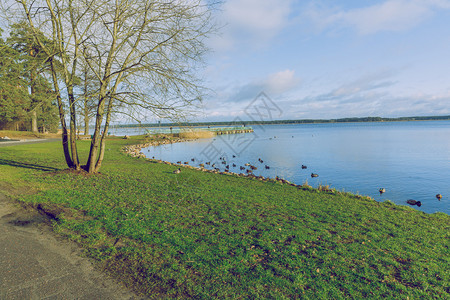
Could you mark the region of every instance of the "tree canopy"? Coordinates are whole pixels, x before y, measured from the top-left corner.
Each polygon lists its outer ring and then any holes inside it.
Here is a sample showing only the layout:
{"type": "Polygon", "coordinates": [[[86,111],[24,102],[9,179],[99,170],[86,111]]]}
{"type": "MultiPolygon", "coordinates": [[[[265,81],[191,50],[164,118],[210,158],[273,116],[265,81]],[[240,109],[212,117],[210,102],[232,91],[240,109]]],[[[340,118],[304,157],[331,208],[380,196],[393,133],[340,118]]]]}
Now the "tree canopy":
{"type": "Polygon", "coordinates": [[[46,72],[46,57],[42,55],[40,50],[39,45],[35,44],[32,37],[28,33],[26,24],[11,24],[9,38],[0,40],[0,51],[2,59],[0,63],[0,128],[14,127],[14,129],[25,128],[37,132],[39,128],[43,131],[48,130],[55,130],[57,126],[56,111],[52,101],[54,97],[47,79],[44,73],[46,72]]]}
{"type": "Polygon", "coordinates": [[[113,1],[99,0],[15,0],[13,4],[3,9],[15,23],[25,22],[34,41],[45,54],[50,70],[53,92],[58,103],[59,116],[63,134],[63,149],[68,166],[77,169],[83,168],[90,172],[97,172],[103,159],[105,146],[105,139],[112,116],[121,113],[139,117],[145,111],[167,119],[180,118],[201,102],[204,90],[196,74],[196,69],[202,65],[202,58],[208,49],[205,43],[206,39],[213,31],[214,26],[211,22],[211,7],[200,0],[117,0],[113,1]],[[96,85],[95,93],[90,93],[91,98],[95,99],[95,124],[89,157],[86,165],[81,165],[78,158],[76,138],[78,114],[76,107],[82,97],[77,84],[83,70],[83,66],[87,67],[96,85]]]}

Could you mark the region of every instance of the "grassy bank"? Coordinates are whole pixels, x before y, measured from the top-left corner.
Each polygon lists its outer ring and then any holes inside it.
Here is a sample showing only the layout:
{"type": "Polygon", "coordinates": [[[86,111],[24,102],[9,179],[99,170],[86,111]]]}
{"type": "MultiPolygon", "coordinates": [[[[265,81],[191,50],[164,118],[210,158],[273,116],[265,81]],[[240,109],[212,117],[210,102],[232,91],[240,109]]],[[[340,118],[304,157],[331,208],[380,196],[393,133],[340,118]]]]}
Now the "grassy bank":
{"type": "MultiPolygon", "coordinates": [[[[303,298],[307,299],[374,298],[384,297],[405,299],[448,298],[450,291],[449,248],[450,216],[440,213],[428,215],[405,206],[376,202],[367,198],[337,192],[302,189],[277,183],[183,169],[180,174],[172,174],[177,167],[128,157],[119,151],[126,144],[144,143],[136,137],[129,140],[113,139],[108,142],[105,161],[99,175],[90,176],[64,171],[65,165],[59,143],[29,145],[0,148],[0,187],[4,192],[46,212],[55,218],[53,224],[56,231],[81,244],[87,255],[97,260],[100,266],[140,292],[151,297],[242,298],[303,298]]],[[[80,141],[80,147],[84,156],[89,146],[89,141],[80,141]]]]}

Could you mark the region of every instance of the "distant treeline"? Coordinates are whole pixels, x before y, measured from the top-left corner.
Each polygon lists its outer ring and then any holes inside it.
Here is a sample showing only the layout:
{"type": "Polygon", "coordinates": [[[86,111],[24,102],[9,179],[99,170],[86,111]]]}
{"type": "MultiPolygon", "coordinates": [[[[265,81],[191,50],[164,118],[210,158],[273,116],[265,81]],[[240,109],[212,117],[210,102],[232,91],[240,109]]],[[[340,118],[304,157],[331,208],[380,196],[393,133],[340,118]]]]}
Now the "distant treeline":
{"type": "Polygon", "coordinates": [[[290,120],[255,121],[235,121],[213,122],[192,122],[170,123],[129,124],[115,125],[114,127],[154,127],[162,126],[163,127],[197,126],[220,126],[265,125],[288,124],[305,124],[328,123],[338,123],[361,122],[381,122],[404,121],[421,121],[444,120],[450,120],[450,116],[426,116],[404,117],[393,118],[371,117],[330,119],[312,119],[290,120]]]}

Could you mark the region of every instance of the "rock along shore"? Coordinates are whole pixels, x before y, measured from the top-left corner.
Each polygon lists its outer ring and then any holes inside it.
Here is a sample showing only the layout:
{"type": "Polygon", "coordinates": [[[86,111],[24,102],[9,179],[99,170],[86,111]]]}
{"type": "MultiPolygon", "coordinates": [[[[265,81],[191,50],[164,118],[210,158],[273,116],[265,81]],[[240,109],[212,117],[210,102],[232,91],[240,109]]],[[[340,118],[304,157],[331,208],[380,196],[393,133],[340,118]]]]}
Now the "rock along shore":
{"type": "MultiPolygon", "coordinates": [[[[147,143],[127,146],[122,148],[123,152],[128,155],[135,158],[141,158],[146,160],[184,168],[197,170],[203,172],[207,172],[211,173],[231,176],[244,177],[266,182],[273,182],[291,186],[296,187],[299,189],[308,190],[316,190],[307,184],[296,184],[284,179],[277,176],[274,178],[270,178],[261,176],[257,176],[251,173],[246,174],[244,173],[240,173],[221,171],[214,169],[210,170],[203,167],[198,167],[192,166],[188,164],[181,164],[164,161],[150,158],[147,158],[144,153],[141,152],[142,148],[182,142],[188,142],[198,140],[198,139],[169,138],[163,137],[163,140],[154,141],[147,143]]],[[[339,194],[344,193],[333,189],[332,189],[327,186],[320,186],[317,190],[328,192],[334,194],[339,194]]],[[[362,199],[375,200],[368,196],[354,195],[357,199],[362,199]]]]}

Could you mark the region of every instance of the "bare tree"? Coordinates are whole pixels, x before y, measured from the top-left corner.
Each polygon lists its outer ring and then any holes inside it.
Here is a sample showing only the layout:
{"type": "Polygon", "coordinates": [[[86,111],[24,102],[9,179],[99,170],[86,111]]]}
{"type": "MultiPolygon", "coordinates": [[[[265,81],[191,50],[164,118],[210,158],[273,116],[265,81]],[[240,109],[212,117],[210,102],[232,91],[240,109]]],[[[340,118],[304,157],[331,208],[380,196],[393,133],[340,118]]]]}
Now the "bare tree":
{"type": "Polygon", "coordinates": [[[88,136],[89,132],[90,120],[95,116],[96,102],[98,96],[99,88],[99,82],[87,63],[82,62],[81,71],[79,77],[78,87],[80,91],[78,96],[81,98],[78,102],[78,110],[80,115],[83,126],[83,134],[88,136]]]}
{"type": "Polygon", "coordinates": [[[76,169],[84,168],[89,172],[97,172],[103,160],[105,147],[105,140],[113,113],[123,113],[149,111],[160,117],[173,119],[184,114],[201,101],[204,91],[196,75],[196,69],[201,66],[203,54],[208,50],[204,41],[212,32],[214,27],[211,23],[211,6],[202,0],[70,0],[15,0],[15,5],[8,7],[9,13],[19,19],[27,21],[37,42],[47,55],[52,72],[53,86],[58,102],[61,124],[63,131],[63,148],[68,167],[76,169]],[[86,63],[95,76],[99,87],[96,103],[95,129],[92,138],[89,156],[85,166],[81,166],[78,157],[76,140],[77,120],[75,81],[81,62],[86,63]],[[50,45],[44,44],[39,37],[41,31],[48,40],[55,41],[50,45]],[[65,103],[67,104],[69,125],[67,127],[65,103]],[[64,66],[62,72],[58,72],[58,65],[64,66]]]}

